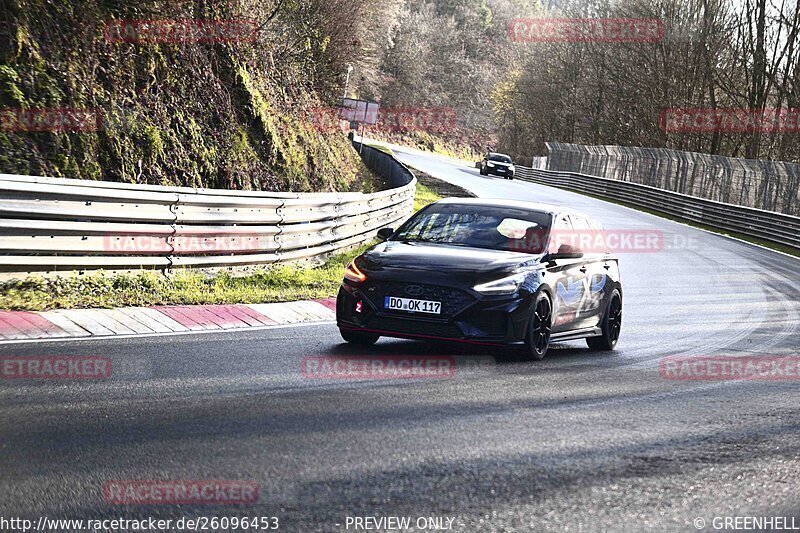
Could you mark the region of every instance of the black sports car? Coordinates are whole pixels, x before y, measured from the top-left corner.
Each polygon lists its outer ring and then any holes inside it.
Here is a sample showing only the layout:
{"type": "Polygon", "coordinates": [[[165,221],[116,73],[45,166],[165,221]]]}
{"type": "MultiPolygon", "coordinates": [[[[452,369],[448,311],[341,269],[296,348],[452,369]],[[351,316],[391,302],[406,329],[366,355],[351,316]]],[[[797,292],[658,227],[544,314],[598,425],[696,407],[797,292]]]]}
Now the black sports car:
{"type": "Polygon", "coordinates": [[[515,174],[515,167],[513,161],[510,156],[503,154],[489,152],[484,158],[480,164],[480,175],[487,175],[492,174],[509,179],[513,179],[515,174]]]}
{"type": "Polygon", "coordinates": [[[378,233],[383,241],[349,263],[337,300],[337,323],[345,341],[370,346],[381,336],[405,338],[448,340],[491,345],[523,344],[530,359],[544,358],[550,342],[586,338],[590,349],[612,350],[620,334],[622,311],[622,292],[617,259],[602,247],[583,250],[575,244],[563,243],[565,235],[575,237],[574,232],[602,233],[600,226],[582,214],[554,206],[518,201],[475,199],[444,199],[422,209],[395,231],[386,227],[378,233]]]}

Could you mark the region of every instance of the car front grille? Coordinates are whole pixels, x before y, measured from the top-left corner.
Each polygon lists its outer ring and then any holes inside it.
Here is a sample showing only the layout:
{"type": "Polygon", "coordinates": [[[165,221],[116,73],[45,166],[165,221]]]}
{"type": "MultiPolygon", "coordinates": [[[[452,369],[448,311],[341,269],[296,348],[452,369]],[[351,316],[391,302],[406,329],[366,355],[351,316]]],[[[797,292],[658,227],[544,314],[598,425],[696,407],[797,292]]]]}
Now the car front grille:
{"type": "Polygon", "coordinates": [[[456,325],[447,323],[442,323],[386,317],[375,317],[367,326],[371,328],[400,334],[419,335],[427,337],[434,337],[458,339],[463,337],[463,333],[456,325]]]}

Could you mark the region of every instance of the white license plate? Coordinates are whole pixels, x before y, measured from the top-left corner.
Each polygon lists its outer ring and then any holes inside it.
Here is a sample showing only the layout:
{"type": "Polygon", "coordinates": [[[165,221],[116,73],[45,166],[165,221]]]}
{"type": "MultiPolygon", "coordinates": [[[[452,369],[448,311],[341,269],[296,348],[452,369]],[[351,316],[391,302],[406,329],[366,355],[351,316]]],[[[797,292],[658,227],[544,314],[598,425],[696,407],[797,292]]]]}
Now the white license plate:
{"type": "Polygon", "coordinates": [[[385,309],[396,310],[400,310],[414,313],[441,314],[441,302],[402,298],[387,296],[385,298],[385,309]]]}

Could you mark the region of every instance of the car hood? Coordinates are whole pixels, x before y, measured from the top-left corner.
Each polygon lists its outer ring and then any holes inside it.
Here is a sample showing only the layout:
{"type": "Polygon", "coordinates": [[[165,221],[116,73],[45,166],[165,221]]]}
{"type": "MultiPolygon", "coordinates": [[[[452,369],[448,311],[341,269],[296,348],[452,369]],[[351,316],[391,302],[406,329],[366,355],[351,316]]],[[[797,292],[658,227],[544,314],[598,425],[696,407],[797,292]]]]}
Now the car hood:
{"type": "Polygon", "coordinates": [[[510,271],[521,266],[532,265],[538,262],[540,256],[517,252],[434,244],[392,241],[387,241],[376,246],[363,255],[359,266],[370,272],[380,274],[407,274],[413,276],[413,280],[423,282],[427,279],[456,276],[481,277],[485,274],[510,271]]]}

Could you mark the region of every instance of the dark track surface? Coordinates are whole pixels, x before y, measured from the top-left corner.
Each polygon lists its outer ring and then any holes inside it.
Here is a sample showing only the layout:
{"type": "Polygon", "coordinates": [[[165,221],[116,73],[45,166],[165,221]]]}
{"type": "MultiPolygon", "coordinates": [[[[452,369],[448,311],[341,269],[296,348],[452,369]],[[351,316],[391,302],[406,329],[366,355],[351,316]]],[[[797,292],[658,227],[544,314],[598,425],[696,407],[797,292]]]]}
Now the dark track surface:
{"type": "Polygon", "coordinates": [[[114,376],[106,382],[27,383],[0,380],[0,516],[76,518],[278,515],[282,531],[340,531],[347,516],[450,516],[456,531],[696,531],[693,520],[701,516],[710,532],[714,516],[800,516],[800,381],[718,382],[664,380],[658,372],[659,359],[667,355],[800,355],[800,260],[587,197],[547,187],[489,177],[453,161],[403,150],[397,154],[411,164],[481,195],[566,204],[591,214],[608,228],[661,229],[676,246],[657,253],[625,254],[620,259],[625,291],[623,333],[616,353],[590,354],[582,341],[556,345],[542,363],[522,363],[500,350],[383,340],[369,353],[343,345],[334,324],[235,333],[0,346],[0,355],[105,355],[113,359],[114,376]],[[451,379],[355,381],[305,379],[299,370],[303,356],[357,354],[411,355],[440,354],[494,357],[497,362],[459,372],[451,379]],[[254,506],[110,506],[103,501],[102,485],[117,479],[244,479],[259,482],[262,502],[254,506]]]}

